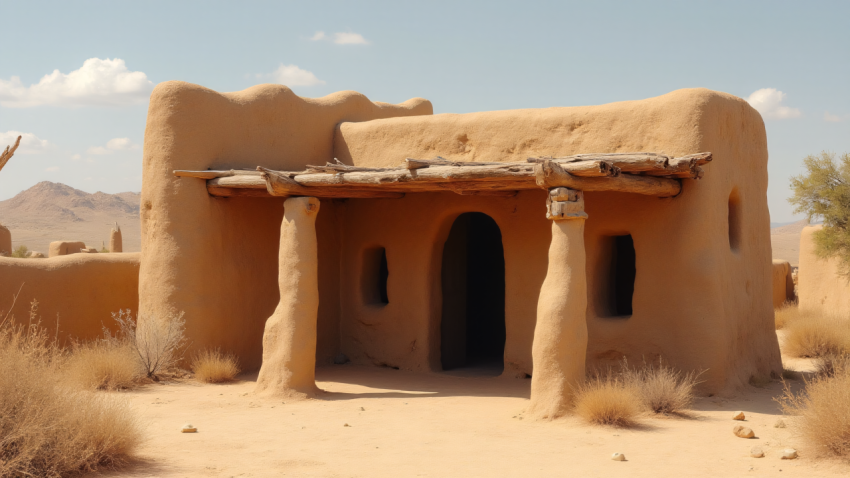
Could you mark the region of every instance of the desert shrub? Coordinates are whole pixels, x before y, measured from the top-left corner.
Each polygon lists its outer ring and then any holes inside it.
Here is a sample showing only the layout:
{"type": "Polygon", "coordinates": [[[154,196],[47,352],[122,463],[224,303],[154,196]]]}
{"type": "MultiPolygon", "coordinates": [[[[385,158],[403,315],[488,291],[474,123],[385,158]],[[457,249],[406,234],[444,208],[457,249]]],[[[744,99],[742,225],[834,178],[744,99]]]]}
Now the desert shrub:
{"type": "Polygon", "coordinates": [[[803,320],[811,314],[806,313],[801,311],[795,303],[789,301],[785,303],[780,307],[775,310],[775,329],[779,330],[783,329],[793,322],[803,320]]]}
{"type": "Polygon", "coordinates": [[[116,390],[133,388],[145,374],[138,357],[129,343],[125,341],[116,339],[110,336],[103,339],[76,345],[63,368],[63,376],[71,383],[81,388],[93,390],[116,390]]]}
{"type": "Polygon", "coordinates": [[[113,318],[118,326],[120,336],[124,338],[138,358],[146,377],[159,381],[159,374],[166,373],[174,369],[182,358],[182,353],[186,344],[185,332],[185,321],[182,313],[167,317],[163,320],[152,319],[143,321],[139,328],[129,309],[112,314],[113,318]]]}
{"type": "Polygon", "coordinates": [[[23,245],[19,245],[19,246],[13,249],[11,257],[20,258],[26,258],[27,256],[28,250],[27,246],[23,245]]]}
{"type": "Polygon", "coordinates": [[[690,372],[686,373],[665,365],[660,360],[657,365],[644,363],[643,367],[631,369],[624,361],[622,375],[626,384],[636,391],[644,408],[649,411],[656,414],[681,414],[692,405],[694,398],[694,388],[700,383],[698,379],[701,374],[696,372],[690,372]]]}
{"type": "Polygon", "coordinates": [[[809,314],[792,321],[788,324],[784,344],[785,352],[789,355],[797,357],[822,357],[832,355],[838,356],[850,353],[850,321],[832,315],[818,314],[809,314]]]}
{"type": "Polygon", "coordinates": [[[9,315],[0,322],[0,476],[25,476],[56,477],[118,464],[131,454],[140,442],[141,432],[127,405],[110,397],[72,390],[63,385],[61,368],[66,358],[64,353],[49,336],[46,330],[35,317],[36,306],[33,304],[28,325],[18,324],[9,315]]]}
{"type": "Polygon", "coordinates": [[[232,354],[224,354],[218,349],[211,350],[207,349],[195,355],[192,361],[191,366],[197,380],[202,382],[211,383],[218,383],[232,381],[239,372],[238,363],[238,359],[232,354]]]}
{"type": "Polygon", "coordinates": [[[850,365],[846,358],[842,361],[833,362],[832,376],[820,375],[808,382],[800,393],[794,394],[788,386],[780,401],[784,413],[799,416],[798,420],[793,425],[804,439],[815,446],[817,452],[821,454],[850,457],[850,365]]]}
{"type": "Polygon", "coordinates": [[[641,399],[638,391],[618,375],[609,373],[604,375],[596,375],[574,389],[574,405],[576,414],[591,423],[604,425],[625,426],[631,426],[641,411],[641,399]]]}

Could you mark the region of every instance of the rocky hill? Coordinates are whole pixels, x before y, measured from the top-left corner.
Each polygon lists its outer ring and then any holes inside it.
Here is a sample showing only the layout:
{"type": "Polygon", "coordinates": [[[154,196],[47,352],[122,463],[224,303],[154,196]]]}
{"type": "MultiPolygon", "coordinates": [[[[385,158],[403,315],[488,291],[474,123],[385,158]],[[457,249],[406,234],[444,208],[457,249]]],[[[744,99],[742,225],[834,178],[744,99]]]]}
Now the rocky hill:
{"type": "Polygon", "coordinates": [[[140,251],[140,224],[139,217],[140,193],[128,192],[113,194],[98,192],[91,194],[63,184],[45,181],[39,183],[10,199],[0,202],[0,222],[12,231],[13,248],[24,244],[31,250],[47,252],[48,243],[58,240],[84,241],[87,246],[100,249],[103,243],[108,244],[111,225],[116,222],[121,226],[125,253],[140,251]]]}

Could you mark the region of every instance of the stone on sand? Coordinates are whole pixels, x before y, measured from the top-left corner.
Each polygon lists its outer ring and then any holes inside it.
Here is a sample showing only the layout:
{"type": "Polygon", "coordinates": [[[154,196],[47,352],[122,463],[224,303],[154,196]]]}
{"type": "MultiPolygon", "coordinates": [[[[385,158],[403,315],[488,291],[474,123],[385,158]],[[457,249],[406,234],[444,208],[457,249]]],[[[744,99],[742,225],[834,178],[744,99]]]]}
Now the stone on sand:
{"type": "Polygon", "coordinates": [[[733,416],[733,420],[736,420],[741,421],[745,420],[745,416],[744,412],[740,411],[733,416]]]}
{"type": "Polygon", "coordinates": [[[797,459],[798,455],[796,450],[792,448],[788,448],[788,449],[783,450],[783,453],[781,459],[786,460],[797,459]]]}
{"type": "Polygon", "coordinates": [[[733,428],[733,433],[737,436],[743,438],[754,438],[754,433],[752,429],[745,427],[739,425],[733,428]]]}
{"type": "Polygon", "coordinates": [[[624,454],[620,453],[614,453],[611,459],[615,461],[626,461],[624,454]]]}
{"type": "Polygon", "coordinates": [[[752,457],[756,458],[760,458],[764,457],[764,453],[762,449],[759,447],[753,447],[750,452],[751,456],[752,457]]]}

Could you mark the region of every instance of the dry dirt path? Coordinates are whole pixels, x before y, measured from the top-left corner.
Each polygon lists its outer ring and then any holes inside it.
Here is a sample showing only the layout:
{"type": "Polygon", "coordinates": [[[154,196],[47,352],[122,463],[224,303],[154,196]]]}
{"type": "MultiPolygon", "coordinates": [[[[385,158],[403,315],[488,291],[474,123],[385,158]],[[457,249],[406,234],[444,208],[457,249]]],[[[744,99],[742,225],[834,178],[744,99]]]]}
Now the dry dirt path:
{"type": "Polygon", "coordinates": [[[772,399],[779,394],[782,384],[774,382],[763,388],[752,388],[738,399],[704,398],[697,400],[693,419],[644,419],[642,429],[628,429],[588,426],[573,418],[546,423],[520,419],[529,394],[529,380],[470,378],[347,365],[318,368],[319,386],[328,392],[324,399],[290,403],[251,396],[254,376],[230,385],[202,385],[191,382],[148,386],[125,395],[142,419],[148,436],[138,464],[104,476],[169,477],[199,476],[220,477],[312,476],[319,477],[467,477],[592,476],[643,477],[737,476],[834,477],[850,475],[850,466],[832,461],[814,461],[788,430],[772,427],[780,415],[772,399]],[[749,440],[733,437],[732,411],[744,410],[758,438],[749,440]],[[797,447],[802,456],[796,461],[779,460],[780,449],[789,446],[797,447]],[[187,421],[198,427],[198,434],[180,434],[180,427],[187,421]],[[768,456],[760,459],[750,458],[749,449],[758,444],[768,456]],[[616,463],[609,458],[613,452],[623,452],[629,461],[616,463]]]}

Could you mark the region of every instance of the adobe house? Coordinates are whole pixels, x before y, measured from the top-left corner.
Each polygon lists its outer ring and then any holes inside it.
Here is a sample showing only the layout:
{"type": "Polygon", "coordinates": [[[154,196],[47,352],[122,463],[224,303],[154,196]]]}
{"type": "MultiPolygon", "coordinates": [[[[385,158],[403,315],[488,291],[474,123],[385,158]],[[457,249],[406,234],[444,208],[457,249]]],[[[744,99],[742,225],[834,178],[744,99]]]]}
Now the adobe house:
{"type": "Polygon", "coordinates": [[[181,81],[159,84],[152,94],[145,137],[139,320],[153,320],[183,310],[193,347],[218,347],[236,353],[246,368],[260,368],[258,392],[306,397],[315,394],[314,366],[343,353],[354,362],[432,373],[471,365],[505,377],[531,377],[531,412],[549,418],[565,412],[570,385],[583,379],[586,368],[612,365],[626,356],[631,363],[662,357],[676,368],[705,371],[703,389],[710,394],[731,390],[756,377],[775,376],[782,371],[773,323],[771,257],[767,203],[767,148],[763,120],[742,98],[703,89],[680,90],[655,98],[597,106],[433,115],[430,102],[417,98],[398,105],[372,102],[356,92],[342,92],[317,99],[300,98],[281,85],[260,85],[238,93],[220,93],[181,81]]]}

